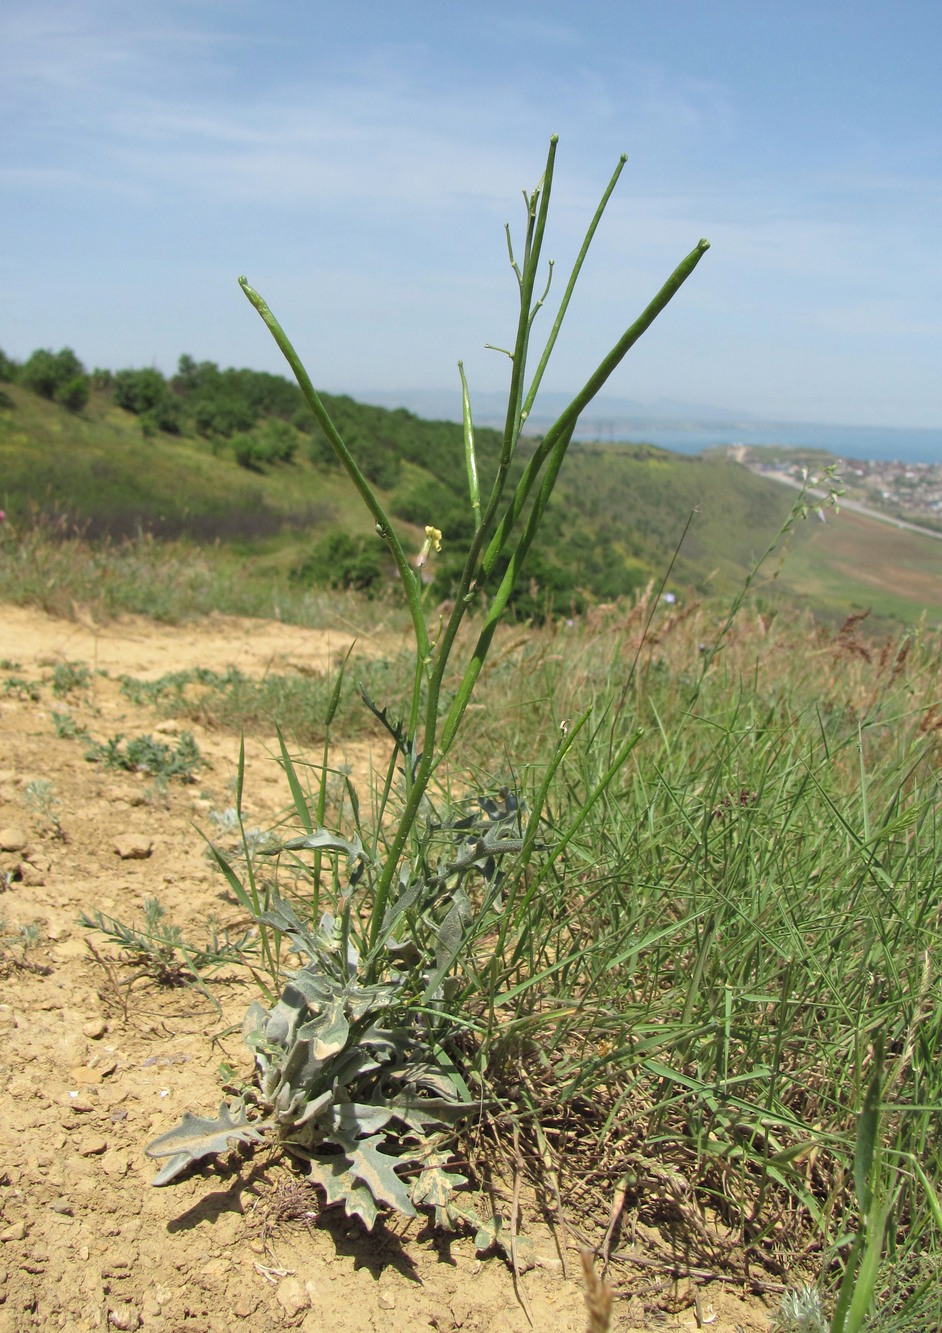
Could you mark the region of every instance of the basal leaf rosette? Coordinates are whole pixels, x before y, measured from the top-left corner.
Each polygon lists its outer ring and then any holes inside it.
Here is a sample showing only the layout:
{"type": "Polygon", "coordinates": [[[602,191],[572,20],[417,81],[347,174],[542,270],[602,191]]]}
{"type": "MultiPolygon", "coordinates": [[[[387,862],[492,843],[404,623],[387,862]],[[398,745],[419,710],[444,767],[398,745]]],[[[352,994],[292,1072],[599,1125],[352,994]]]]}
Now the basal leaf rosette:
{"type": "Polygon", "coordinates": [[[254,1001],[246,1013],[242,1035],[255,1060],[255,1084],[233,1103],[223,1102],[215,1120],[186,1114],[178,1127],[154,1140],[147,1149],[148,1156],[168,1159],[153,1184],[166,1185],[196,1163],[236,1146],[273,1139],[300,1161],[311,1180],[322,1188],[328,1204],[341,1204],[371,1229],[384,1206],[413,1217],[419,1205],[432,1207],[439,1222],[456,1217],[450,1196],[467,1183],[464,1177],[444,1169],[450,1159],[444,1145],[470,1110],[471,1098],[458,1071],[424,1029],[416,998],[429,979],[390,966],[385,980],[367,984],[359,980],[359,953],[337,921],[325,912],[315,933],[304,927],[288,902],[277,898],[263,917],[288,935],[309,960],[289,977],[276,1004],[269,1009],[254,1001]]]}

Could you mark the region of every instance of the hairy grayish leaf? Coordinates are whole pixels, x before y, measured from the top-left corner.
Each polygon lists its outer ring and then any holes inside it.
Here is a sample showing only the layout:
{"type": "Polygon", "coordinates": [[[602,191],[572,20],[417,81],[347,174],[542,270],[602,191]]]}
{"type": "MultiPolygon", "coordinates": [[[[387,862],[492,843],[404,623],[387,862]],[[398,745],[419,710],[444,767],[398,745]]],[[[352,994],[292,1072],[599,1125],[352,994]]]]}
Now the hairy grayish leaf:
{"type": "Polygon", "coordinates": [[[154,1179],[153,1185],[163,1185],[169,1183],[193,1163],[205,1157],[225,1152],[236,1142],[260,1142],[267,1123],[249,1123],[244,1103],[237,1103],[234,1114],[227,1101],[222,1101],[216,1120],[196,1116],[185,1112],[179,1125],[151,1142],[146,1149],[147,1156],[170,1159],[154,1179]]]}

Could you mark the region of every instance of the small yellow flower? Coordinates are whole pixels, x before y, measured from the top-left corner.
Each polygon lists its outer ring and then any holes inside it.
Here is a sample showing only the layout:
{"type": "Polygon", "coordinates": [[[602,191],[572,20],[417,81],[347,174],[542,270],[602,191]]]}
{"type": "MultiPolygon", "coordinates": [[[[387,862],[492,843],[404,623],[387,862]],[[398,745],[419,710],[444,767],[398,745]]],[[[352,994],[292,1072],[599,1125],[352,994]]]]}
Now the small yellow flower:
{"type": "Polygon", "coordinates": [[[432,551],[440,552],[442,548],[442,532],[435,527],[427,525],[425,529],[426,539],[416,561],[416,568],[421,569],[427,564],[432,551]]]}

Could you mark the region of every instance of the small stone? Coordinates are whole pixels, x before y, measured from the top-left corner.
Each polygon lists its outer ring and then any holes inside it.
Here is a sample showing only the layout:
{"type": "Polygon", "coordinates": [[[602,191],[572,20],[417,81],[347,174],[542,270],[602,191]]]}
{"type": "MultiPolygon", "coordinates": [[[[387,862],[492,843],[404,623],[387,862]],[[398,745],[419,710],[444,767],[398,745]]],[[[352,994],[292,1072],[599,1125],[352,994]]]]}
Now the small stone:
{"type": "Polygon", "coordinates": [[[0,1232],[0,1242],[4,1243],[21,1241],[25,1239],[27,1234],[25,1224],[22,1220],[13,1223],[0,1232]]]}
{"type": "Polygon", "coordinates": [[[295,1276],[287,1276],[280,1282],[276,1291],[276,1299],[285,1312],[287,1318],[292,1319],[310,1306],[311,1302],[309,1294],[304,1284],[295,1276]]]}
{"type": "Polygon", "coordinates": [[[74,1211],[71,1202],[66,1197],[60,1197],[52,1201],[49,1206],[53,1212],[69,1217],[73,1216],[74,1211]]]}
{"type": "Polygon", "coordinates": [[[96,1109],[95,1103],[87,1096],[76,1092],[74,1097],[70,1091],[66,1096],[65,1100],[68,1107],[72,1112],[79,1114],[90,1113],[96,1109]]]}
{"type": "Polygon", "coordinates": [[[69,1070],[69,1080],[77,1087],[86,1087],[100,1084],[102,1076],[100,1071],[89,1066],[78,1066],[69,1070]]]}
{"type": "Polygon", "coordinates": [[[83,1025],[82,1031],[85,1037],[91,1040],[97,1040],[104,1036],[107,1030],[107,1026],[103,1018],[99,1016],[89,1020],[83,1025]]]}
{"type": "Polygon", "coordinates": [[[120,1330],[133,1332],[141,1327],[141,1320],[137,1309],[130,1304],[114,1304],[108,1311],[108,1323],[110,1327],[120,1330]]]}
{"type": "Polygon", "coordinates": [[[119,1177],[124,1176],[129,1169],[130,1164],[128,1156],[124,1153],[117,1151],[106,1151],[101,1158],[101,1167],[108,1176],[119,1177]]]}
{"type": "Polygon", "coordinates": [[[23,830],[15,826],[6,826],[0,829],[0,851],[22,853],[28,847],[28,836],[23,830]]]}
{"type": "Polygon", "coordinates": [[[77,1145],[77,1150],[80,1155],[85,1157],[96,1156],[105,1153],[107,1149],[107,1142],[100,1134],[86,1133],[80,1138],[77,1145]]]}
{"type": "Polygon", "coordinates": [[[123,860],[147,859],[151,856],[153,849],[153,841],[141,835],[128,834],[118,837],[114,843],[115,853],[123,860]]]}
{"type": "Polygon", "coordinates": [[[381,1310],[393,1310],[396,1305],[395,1296],[391,1289],[381,1290],[378,1299],[378,1304],[381,1310]]]}
{"type": "Polygon", "coordinates": [[[243,1319],[249,1318],[254,1312],[258,1305],[258,1299],[250,1292],[246,1292],[235,1299],[232,1308],[232,1312],[236,1318],[243,1319]]]}

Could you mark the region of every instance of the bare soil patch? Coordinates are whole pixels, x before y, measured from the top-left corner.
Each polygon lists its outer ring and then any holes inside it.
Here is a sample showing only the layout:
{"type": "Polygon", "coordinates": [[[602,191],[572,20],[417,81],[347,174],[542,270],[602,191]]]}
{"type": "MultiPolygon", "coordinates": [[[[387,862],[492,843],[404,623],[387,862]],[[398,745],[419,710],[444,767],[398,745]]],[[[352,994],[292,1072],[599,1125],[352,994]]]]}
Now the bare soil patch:
{"type": "MultiPolygon", "coordinates": [[[[240,923],[196,829],[210,831],[208,812],[231,806],[239,738],[190,726],[206,763],[193,786],[172,782],[162,794],[146,776],[86,762],[84,740],[57,735],[51,712],[63,711],[99,741],[116,734],[176,736],[174,725],[121,696],[116,677],[125,673],[149,680],[185,667],[326,670],[353,638],[272,623],[220,618],[172,629],[134,617],[102,628],[87,620],[64,622],[27,609],[0,607],[0,844],[0,911],[6,922],[0,1026],[3,1074],[0,1162],[0,1331],[138,1329],[214,1333],[240,1328],[365,1333],[369,1330],[525,1330],[530,1326],[502,1260],[478,1260],[469,1237],[437,1237],[426,1226],[395,1219],[368,1235],[300,1189],[288,1165],[269,1155],[238,1157],[163,1190],[150,1188],[155,1169],[142,1147],[188,1109],[212,1111],[219,1104],[219,1063],[247,1064],[237,1025],[251,996],[246,984],[221,982],[214,987],[223,1017],[193,988],[163,989],[144,976],[123,996],[89,953],[79,913],[100,909],[125,921],[141,920],[145,900],[156,897],[185,934],[199,935],[210,912],[228,926],[240,923]],[[52,693],[51,673],[60,662],[83,663],[92,674],[63,700],[52,693]],[[29,804],[26,790],[34,783],[52,783],[46,813],[29,804]],[[23,953],[12,935],[35,922],[40,942],[23,953]],[[114,849],[125,837],[150,850],[124,860],[114,849]]],[[[521,1279],[537,1330],[584,1330],[587,1321],[577,1255],[570,1251],[567,1281],[552,1235],[533,1208],[523,1218],[541,1262],[521,1279]]],[[[679,1314],[655,1314],[653,1270],[639,1266],[639,1285],[616,1295],[613,1329],[697,1328],[698,1316],[687,1283],[678,1284],[679,1314]]],[[[264,828],[278,818],[287,796],[272,737],[246,740],[248,819],[264,828]]],[[[699,1288],[701,1326],[727,1333],[767,1329],[766,1306],[716,1283],[699,1288]]],[[[345,757],[361,773],[369,762],[369,747],[361,744],[345,757]]]]}

